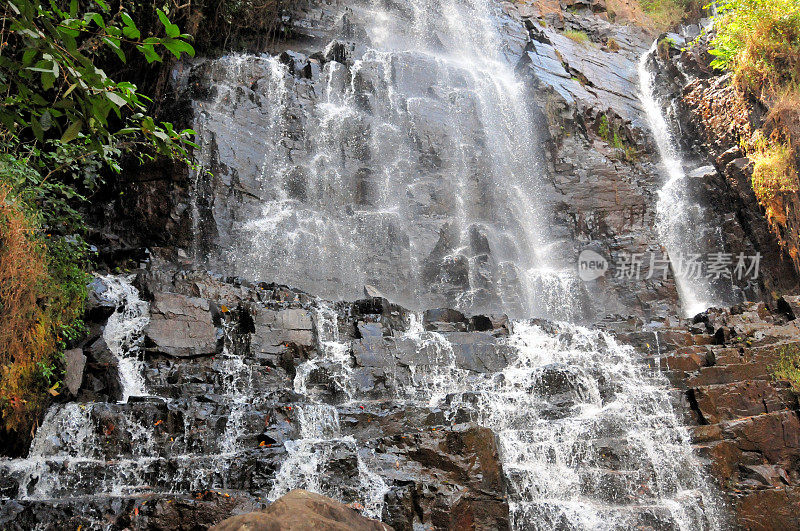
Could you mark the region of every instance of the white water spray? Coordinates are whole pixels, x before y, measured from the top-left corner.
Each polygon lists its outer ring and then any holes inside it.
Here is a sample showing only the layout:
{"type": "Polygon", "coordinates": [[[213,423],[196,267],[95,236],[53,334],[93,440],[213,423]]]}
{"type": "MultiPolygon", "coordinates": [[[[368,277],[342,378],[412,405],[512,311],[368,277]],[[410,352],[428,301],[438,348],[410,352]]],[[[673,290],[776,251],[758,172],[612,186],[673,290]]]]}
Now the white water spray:
{"type": "Polygon", "coordinates": [[[140,299],[138,290],[131,284],[132,278],[111,275],[97,276],[103,283],[107,290],[101,296],[116,306],[116,310],[109,318],[103,332],[103,338],[110,351],[118,359],[118,370],[121,387],[121,401],[126,403],[130,396],[145,396],[147,392],[143,374],[144,364],[139,355],[143,340],[143,331],[149,321],[149,303],[140,299]]]}
{"type": "Polygon", "coordinates": [[[638,65],[641,91],[641,98],[649,125],[653,133],[666,177],[665,182],[658,194],[656,228],[660,239],[672,263],[678,292],[685,316],[693,316],[713,306],[725,306],[723,298],[707,278],[692,271],[680,271],[679,263],[704,259],[703,253],[709,251],[707,242],[702,241],[702,234],[708,230],[705,209],[692,198],[687,185],[687,176],[675,141],[655,95],[654,84],[654,74],[648,70],[648,59],[656,50],[658,42],[654,42],[650,50],[643,55],[638,65]]]}

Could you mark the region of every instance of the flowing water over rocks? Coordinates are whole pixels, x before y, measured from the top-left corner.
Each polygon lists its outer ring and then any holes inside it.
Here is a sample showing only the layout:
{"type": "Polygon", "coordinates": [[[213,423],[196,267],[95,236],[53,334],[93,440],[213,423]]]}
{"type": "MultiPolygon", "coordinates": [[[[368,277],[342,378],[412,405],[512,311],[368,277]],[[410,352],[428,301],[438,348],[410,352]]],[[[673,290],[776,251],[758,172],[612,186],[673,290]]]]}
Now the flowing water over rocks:
{"type": "Polygon", "coordinates": [[[538,123],[528,89],[514,73],[516,42],[509,42],[500,28],[514,23],[487,0],[417,0],[402,8],[355,3],[343,22],[351,28],[316,56],[287,53],[278,57],[228,56],[207,64],[208,98],[198,101],[196,125],[203,148],[203,163],[234,195],[226,198],[214,190],[212,211],[220,257],[223,266],[249,278],[267,278],[297,286],[322,296],[349,299],[361,296],[364,285],[372,285],[392,299],[416,308],[443,305],[524,315],[557,315],[566,309],[562,301],[580,294],[581,284],[560,255],[545,212],[548,193],[543,153],[544,123],[538,123]]]}
{"type": "MultiPolygon", "coordinates": [[[[452,309],[413,314],[380,298],[348,303],[327,303],[278,286],[225,283],[198,272],[164,286],[152,275],[146,280],[148,293],[168,289],[192,308],[199,301],[180,292],[199,291],[223,337],[216,352],[198,359],[165,355],[153,344],[149,329],[164,341],[163,328],[145,329],[147,397],[129,397],[128,402],[69,403],[52,407],[37,435],[28,458],[0,462],[3,493],[11,498],[0,502],[4,525],[50,528],[60,520],[92,528],[146,527],[164,519],[165,501],[187,504],[213,522],[220,509],[213,496],[256,509],[296,487],[327,494],[403,530],[421,524],[460,529],[467,521],[488,529],[625,529],[642,525],[660,529],[714,529],[721,515],[676,414],[663,377],[640,360],[632,347],[620,345],[609,334],[564,323],[517,321],[488,316],[469,319],[452,309]],[[82,496],[87,509],[72,514],[71,503],[82,496]]],[[[176,337],[192,323],[176,320],[176,337]]]]}
{"type": "MultiPolygon", "coordinates": [[[[660,248],[652,226],[659,171],[628,160],[593,132],[603,118],[628,140],[644,138],[644,110],[636,97],[637,61],[646,46],[640,32],[584,14],[563,13],[561,21],[533,15],[534,6],[482,0],[418,0],[405,4],[350,2],[306,16],[313,40],[274,56],[241,54],[197,61],[180,76],[177,85],[191,97],[204,172],[194,176],[191,209],[194,225],[193,258],[161,248],[132,277],[102,277],[94,284],[89,313],[96,316],[90,336],[81,347],[89,361],[76,400],[52,405],[26,458],[0,461],[0,528],[201,529],[233,514],[260,509],[292,489],[303,488],[330,496],[397,529],[723,529],[726,511],[704,479],[704,466],[693,453],[676,397],[656,365],[658,355],[618,343],[612,334],[567,321],[600,320],[604,309],[662,318],[675,304],[673,284],[649,278],[634,287],[612,277],[582,284],[573,268],[578,249],[591,244],[615,260],[625,253],[660,248]],[[583,28],[604,45],[591,57],[559,30],[583,28]],[[245,278],[292,284],[322,298],[280,284],[250,281],[245,278]],[[207,269],[240,275],[226,278],[207,269]],[[622,50],[607,48],[617,38],[622,50]]],[[[641,332],[658,344],[657,324],[641,332]]]]}

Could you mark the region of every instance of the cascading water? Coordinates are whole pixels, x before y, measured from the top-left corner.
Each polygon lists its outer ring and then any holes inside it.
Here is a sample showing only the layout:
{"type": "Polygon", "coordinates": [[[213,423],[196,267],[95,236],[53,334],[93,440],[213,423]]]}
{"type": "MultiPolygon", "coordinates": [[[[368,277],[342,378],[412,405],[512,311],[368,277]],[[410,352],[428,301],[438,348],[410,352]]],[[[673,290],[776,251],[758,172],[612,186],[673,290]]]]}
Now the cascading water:
{"type": "Polygon", "coordinates": [[[718,230],[710,221],[707,209],[692,196],[683,162],[667,121],[656,98],[654,83],[654,73],[649,70],[648,64],[657,47],[657,40],[639,62],[639,75],[641,90],[641,98],[646,114],[647,121],[654,136],[666,178],[658,196],[656,228],[660,239],[672,263],[677,287],[685,315],[693,316],[711,307],[727,306],[734,302],[726,292],[730,291],[730,281],[726,289],[719,280],[713,283],[702,270],[687,266],[691,261],[701,264],[708,259],[710,253],[721,253],[724,248],[718,230]]]}
{"type": "Polygon", "coordinates": [[[314,371],[323,369],[331,379],[336,389],[334,394],[342,396],[341,400],[345,405],[354,398],[355,392],[351,375],[349,345],[339,340],[338,317],[334,309],[322,304],[315,310],[315,323],[317,347],[320,356],[299,365],[294,381],[294,390],[312,401],[297,406],[300,438],[286,443],[288,457],[279,470],[267,499],[274,500],[296,487],[326,494],[335,498],[342,498],[342,493],[326,488],[321,481],[327,474],[326,465],[340,452],[354,454],[357,461],[358,487],[365,514],[374,518],[381,518],[385,495],[390,490],[381,477],[369,469],[365,461],[366,451],[359,450],[354,437],[342,436],[338,412],[335,406],[321,403],[310,395],[307,380],[314,371]]]}
{"type": "Polygon", "coordinates": [[[130,396],[142,396],[147,394],[142,372],[144,365],[138,357],[142,344],[142,331],[149,321],[149,303],[140,299],[139,294],[128,278],[106,275],[97,278],[105,285],[104,299],[115,307],[115,311],[109,318],[103,332],[103,338],[112,354],[116,356],[121,388],[121,402],[127,402],[130,396]]]}
{"type": "MultiPolygon", "coordinates": [[[[479,423],[490,427],[498,434],[504,469],[509,482],[509,500],[515,529],[629,529],[644,525],[685,530],[718,528],[720,516],[715,497],[706,484],[688,441],[688,436],[672,408],[663,377],[636,360],[633,348],[619,345],[609,335],[563,323],[550,330],[524,322],[516,322],[507,343],[515,351],[515,359],[504,371],[486,375],[460,369],[453,363],[440,363],[416,372],[413,388],[405,389],[407,399],[426,403],[432,407],[446,407],[451,416],[465,411],[479,423]]],[[[407,334],[422,348],[434,348],[443,359],[452,359],[452,347],[444,335],[413,328],[407,334]]]]}
{"type": "Polygon", "coordinates": [[[214,217],[217,222],[223,263],[250,278],[267,278],[305,289],[322,297],[352,299],[362,295],[363,285],[371,285],[399,303],[416,308],[446,305],[474,311],[488,309],[520,316],[551,315],[574,319],[582,315],[575,295],[583,288],[552,237],[544,205],[548,196],[539,131],[525,87],[514,73],[515,56],[499,27],[501,14],[489,0],[415,0],[399,11],[377,2],[369,5],[353,4],[351,17],[364,23],[363,33],[352,40],[331,42],[323,65],[316,58],[307,64],[308,77],[296,76],[290,58],[231,56],[216,61],[212,68],[214,97],[197,104],[196,126],[203,149],[203,162],[240,201],[231,201],[216,193],[214,217]]]}
{"type": "MultiPolygon", "coordinates": [[[[119,363],[123,403],[71,403],[50,409],[26,459],[0,461],[0,474],[17,480],[20,500],[58,500],[78,496],[188,495],[223,488],[259,500],[274,500],[293,488],[305,488],[335,497],[378,519],[386,516],[388,493],[408,476],[398,476],[402,463],[378,455],[379,436],[358,426],[365,409],[378,418],[391,410],[443,419],[438,427],[474,422],[496,433],[514,529],[720,529],[721,516],[674,410],[665,378],[607,334],[568,324],[509,323],[510,335],[491,336],[491,345],[505,352],[503,362],[476,369],[464,359],[480,355],[480,344],[457,345],[466,333],[428,331],[418,315],[398,326],[350,321],[359,331],[343,333],[338,305],[264,300],[260,291],[237,310],[220,309],[225,348],[214,357],[174,360],[155,355],[136,362],[149,310],[128,281],[106,276],[108,297],[118,309],[105,328],[104,339],[119,363]],[[367,337],[405,353],[401,360],[386,353],[385,391],[364,390],[364,367],[356,367],[354,345],[367,337]],[[267,313],[311,311],[313,324],[270,328],[267,313]],[[298,355],[290,353],[287,334],[313,330],[314,337],[298,355]],[[238,311],[265,321],[243,327],[238,311]]],[[[490,0],[413,0],[399,10],[357,5],[349,15],[368,22],[354,41],[334,41],[326,51],[327,61],[308,61],[308,76],[297,77],[285,59],[239,55],[208,62],[214,95],[196,105],[202,164],[232,193],[211,203],[198,195],[198,210],[210,209],[220,241],[230,243],[220,258],[244,276],[286,282],[331,297],[358,298],[365,283],[418,308],[451,303],[474,313],[491,308],[519,316],[576,317],[577,278],[561,264],[558,241],[549,234],[537,128],[523,87],[509,61],[517,59],[498,29],[503,20],[490,0]],[[244,115],[251,130],[239,129],[244,115]]],[[[656,133],[674,185],[683,172],[669,148],[669,138],[656,133]]],[[[687,308],[700,301],[695,288],[680,285],[687,308]]],[[[677,224],[662,216],[665,242],[677,224]]],[[[653,98],[643,65],[643,89],[653,98]]],[[[667,188],[661,201],[676,200],[667,188]]]]}

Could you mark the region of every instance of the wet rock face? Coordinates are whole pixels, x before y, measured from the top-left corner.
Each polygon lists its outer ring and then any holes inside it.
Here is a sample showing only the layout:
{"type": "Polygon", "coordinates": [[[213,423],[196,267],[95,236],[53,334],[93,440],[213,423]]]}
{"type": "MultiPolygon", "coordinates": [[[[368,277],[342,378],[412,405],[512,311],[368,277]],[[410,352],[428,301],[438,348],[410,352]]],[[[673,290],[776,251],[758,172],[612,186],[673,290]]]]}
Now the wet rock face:
{"type": "Polygon", "coordinates": [[[797,393],[787,381],[776,378],[775,373],[782,358],[791,357],[800,347],[800,324],[790,309],[791,297],[780,306],[788,311],[771,311],[762,304],[745,304],[726,310],[712,309],[687,322],[674,322],[648,333],[621,333],[620,337],[650,351],[651,355],[682,393],[676,405],[684,410],[696,451],[708,462],[708,467],[732,507],[736,525],[743,529],[788,529],[796,526],[800,513],[800,411],[797,393]]]}
{"type": "Polygon", "coordinates": [[[472,86],[483,73],[464,71],[425,55],[368,53],[370,19],[355,1],[339,23],[332,14],[337,8],[312,3],[311,11],[299,17],[297,31],[310,33],[309,39],[286,43],[276,61],[253,57],[225,58],[193,65],[185,73],[187,95],[194,99],[195,119],[202,140],[204,161],[215,177],[198,179],[195,201],[200,217],[199,257],[211,256],[214,268],[290,283],[325,297],[356,299],[365,283],[410,308],[454,307],[479,313],[505,313],[526,318],[532,314],[591,320],[607,312],[665,316],[676,303],[673,281],[647,278],[632,282],[610,275],[585,284],[575,279],[574,270],[579,252],[589,245],[617,266],[627,255],[660,249],[653,228],[656,194],[663,180],[638,97],[637,65],[651,38],[636,26],[609,22],[604,2],[575,3],[555,10],[540,3],[499,2],[497,22],[502,57],[523,82],[526,122],[537,139],[516,150],[531,158],[525,171],[543,182],[520,179],[507,185],[496,173],[498,154],[491,138],[502,137],[481,115],[481,87],[472,86]],[[522,258],[535,254],[518,234],[519,222],[539,217],[547,220],[548,259],[567,271],[528,279],[522,258]],[[522,213],[506,211],[519,198],[508,192],[520,183],[538,193],[522,213]],[[586,33],[590,42],[581,44],[564,35],[567,30],[586,33]],[[532,308],[519,286],[527,284],[541,307],[532,308]],[[473,223],[460,223],[458,209],[466,210],[473,223]],[[474,146],[462,161],[460,145],[474,146]],[[454,79],[454,85],[442,85],[441,79],[454,79]],[[565,291],[574,301],[563,305],[565,291]],[[272,234],[290,235],[277,241],[272,234]]]}
{"type": "MultiPolygon", "coordinates": [[[[319,321],[318,301],[301,292],[278,285],[256,284],[195,271],[176,272],[173,265],[160,262],[134,281],[152,300],[141,344],[142,368],[149,396],[134,396],[119,404],[121,360],[103,343],[101,322],[90,327],[97,332],[70,356],[88,358],[86,374],[75,394],[86,402],[71,402],[52,409],[26,461],[0,462],[0,526],[9,529],[107,526],[111,529],[197,529],[216,524],[234,514],[262,509],[276,483],[309,480],[303,467],[320,454],[318,487],[349,501],[356,511],[379,511],[371,514],[398,529],[412,529],[415,522],[424,522],[438,529],[462,529],[465,525],[488,529],[508,529],[509,516],[505,481],[495,434],[464,419],[458,424],[446,421],[440,408],[411,407],[395,400],[410,383],[414,369],[424,371],[450,361],[433,347],[420,349],[403,336],[414,319],[407,310],[378,297],[332,306],[331,320],[319,321]],[[346,358],[321,360],[302,376],[304,397],[295,392],[295,377],[333,336],[349,343],[346,358]],[[364,471],[363,451],[379,464],[384,480],[364,471]],[[353,392],[364,398],[363,406],[350,402],[337,408],[353,392]],[[98,383],[115,380],[114,389],[98,383]]],[[[479,374],[503,369],[513,359],[512,350],[498,341],[509,333],[504,316],[466,318],[454,310],[429,311],[423,323],[426,329],[453,335],[452,361],[458,368],[479,374]]],[[[285,516],[280,499],[267,512],[282,530],[285,516]]],[[[349,528],[367,520],[357,515],[334,519],[349,528]]],[[[97,315],[103,321],[121,309],[113,307],[97,315]]],[[[293,522],[298,522],[295,505],[288,504],[293,522]]],[[[98,282],[93,296],[101,295],[106,286],[98,282]]],[[[258,514],[246,522],[263,524],[258,514]]],[[[239,518],[222,529],[245,523],[239,518]]],[[[382,524],[372,523],[370,528],[389,529],[382,524]]]]}
{"type": "Polygon", "coordinates": [[[731,74],[717,71],[709,67],[713,57],[708,51],[708,34],[685,46],[677,44],[660,47],[660,51],[652,60],[660,72],[656,78],[658,89],[665,107],[665,114],[669,117],[685,152],[701,164],[710,165],[714,170],[702,172],[693,178],[693,190],[715,214],[729,247],[736,252],[762,253],[761,277],[743,290],[748,300],[766,300],[774,294],[793,293],[798,290],[798,273],[800,266],[792,249],[797,249],[798,206],[796,194],[787,194],[777,199],[775,210],[783,220],[781,228],[767,218],[752,189],[752,164],[741,150],[741,139],[747,139],[763,124],[765,111],[760,104],[750,99],[733,85],[731,74]]]}

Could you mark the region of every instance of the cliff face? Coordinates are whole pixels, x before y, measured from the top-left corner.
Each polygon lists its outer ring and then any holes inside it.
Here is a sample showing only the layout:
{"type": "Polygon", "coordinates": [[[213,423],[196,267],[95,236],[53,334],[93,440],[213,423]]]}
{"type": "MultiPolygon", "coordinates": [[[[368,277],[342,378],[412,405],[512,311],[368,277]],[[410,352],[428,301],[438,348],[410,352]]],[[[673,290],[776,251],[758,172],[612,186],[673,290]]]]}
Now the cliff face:
{"type": "Polygon", "coordinates": [[[702,185],[713,200],[710,204],[728,224],[737,223],[741,229],[727,230],[737,239],[749,239],[753,249],[764,255],[764,262],[768,264],[763,281],[766,300],[774,300],[776,296],[797,291],[797,276],[800,266],[798,259],[798,246],[800,235],[799,200],[797,192],[780,192],[766,204],[759,203],[752,185],[753,165],[741,146],[750,139],[755,131],[764,127],[769,110],[733,84],[731,75],[712,69],[709,64],[713,58],[708,52],[708,37],[704,36],[682,51],[680,43],[662,48],[657,61],[662,71],[662,89],[674,103],[671,112],[674,122],[681,132],[681,141],[686,151],[713,164],[717,173],[702,185]]]}

